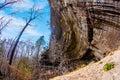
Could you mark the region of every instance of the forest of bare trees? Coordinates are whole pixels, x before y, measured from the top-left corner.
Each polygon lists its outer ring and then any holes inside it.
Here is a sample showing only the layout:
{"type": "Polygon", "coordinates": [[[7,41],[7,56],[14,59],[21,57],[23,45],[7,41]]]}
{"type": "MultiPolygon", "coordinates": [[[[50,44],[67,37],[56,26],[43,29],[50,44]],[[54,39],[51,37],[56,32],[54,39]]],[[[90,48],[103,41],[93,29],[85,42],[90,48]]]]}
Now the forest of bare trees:
{"type": "MultiPolygon", "coordinates": [[[[21,37],[26,29],[32,26],[32,22],[36,21],[34,20],[39,20],[41,18],[40,15],[40,9],[38,9],[36,8],[36,4],[35,2],[26,14],[29,15],[25,17],[22,19],[26,22],[25,23],[22,27],[21,31],[19,32],[17,36],[13,36],[16,38],[1,38],[2,32],[6,27],[9,27],[9,24],[13,22],[12,19],[9,19],[5,16],[0,17],[0,80],[2,79],[3,80],[30,80],[34,74],[35,73],[30,73],[35,70],[37,64],[38,67],[39,57],[39,56],[43,48],[43,47],[46,43],[44,39],[44,36],[40,36],[38,40],[35,41],[37,42],[33,42],[30,40],[24,41],[20,40],[21,38],[21,37]],[[17,76],[17,79],[16,78],[17,76]]],[[[0,1],[0,11],[10,7],[17,3],[21,3],[25,1],[23,0],[2,0],[4,1],[0,1]]],[[[13,15],[17,12],[13,12],[8,15],[10,15],[15,16],[13,15]]],[[[46,48],[44,47],[44,49],[48,49],[46,48]]]]}

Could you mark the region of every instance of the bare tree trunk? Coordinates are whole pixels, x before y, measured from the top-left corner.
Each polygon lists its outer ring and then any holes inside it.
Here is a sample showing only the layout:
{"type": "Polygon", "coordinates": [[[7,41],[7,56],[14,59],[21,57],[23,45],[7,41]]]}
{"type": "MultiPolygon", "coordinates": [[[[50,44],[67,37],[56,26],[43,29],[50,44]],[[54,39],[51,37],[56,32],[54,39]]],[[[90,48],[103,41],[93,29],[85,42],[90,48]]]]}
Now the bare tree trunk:
{"type": "Polygon", "coordinates": [[[39,15],[39,10],[35,10],[35,6],[34,4],[32,9],[31,7],[30,13],[30,17],[29,15],[28,19],[26,19],[26,23],[19,35],[15,43],[11,52],[10,60],[9,61],[9,65],[13,64],[12,63],[13,57],[15,53],[16,48],[21,37],[26,28],[29,26],[32,21],[38,18],[40,14],[39,15]]]}
{"type": "Polygon", "coordinates": [[[12,50],[11,53],[9,64],[11,65],[12,63],[13,57],[18,43],[24,31],[27,27],[31,21],[30,19],[28,22],[24,27],[20,33],[15,43],[15,45],[14,45],[12,50]]]}

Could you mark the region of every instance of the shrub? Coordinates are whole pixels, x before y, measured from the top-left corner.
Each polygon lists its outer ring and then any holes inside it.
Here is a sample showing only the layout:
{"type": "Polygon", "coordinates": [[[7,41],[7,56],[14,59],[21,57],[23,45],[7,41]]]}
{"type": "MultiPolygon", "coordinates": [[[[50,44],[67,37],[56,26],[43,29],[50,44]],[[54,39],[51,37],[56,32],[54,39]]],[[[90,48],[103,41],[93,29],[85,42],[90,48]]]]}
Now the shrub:
{"type": "Polygon", "coordinates": [[[18,64],[18,68],[23,74],[24,72],[24,77],[25,75],[24,80],[29,80],[27,79],[31,78],[32,74],[31,73],[31,68],[29,64],[29,59],[25,57],[22,57],[19,62],[18,64]]]}
{"type": "Polygon", "coordinates": [[[114,69],[114,63],[112,62],[108,63],[106,63],[103,68],[104,71],[108,71],[112,69],[113,67],[114,69]]]}
{"type": "Polygon", "coordinates": [[[82,64],[81,67],[82,68],[86,67],[86,64],[82,64]]]}
{"type": "Polygon", "coordinates": [[[3,50],[1,46],[0,47],[0,52],[4,51],[3,50]]]}
{"type": "Polygon", "coordinates": [[[104,62],[100,61],[99,64],[102,64],[104,62]]]}

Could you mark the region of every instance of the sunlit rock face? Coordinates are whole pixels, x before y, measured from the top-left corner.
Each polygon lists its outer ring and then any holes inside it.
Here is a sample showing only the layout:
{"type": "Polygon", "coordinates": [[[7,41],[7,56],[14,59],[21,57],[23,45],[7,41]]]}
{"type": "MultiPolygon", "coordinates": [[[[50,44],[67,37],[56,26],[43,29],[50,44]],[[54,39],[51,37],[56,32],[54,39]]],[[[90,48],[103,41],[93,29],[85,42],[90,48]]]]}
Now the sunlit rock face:
{"type": "Polygon", "coordinates": [[[52,58],[53,61],[55,55],[58,56],[59,54],[60,59],[64,58],[65,57],[72,59],[74,59],[79,58],[83,56],[83,54],[85,54],[89,46],[88,45],[88,35],[87,35],[88,33],[86,17],[86,13],[85,10],[81,9],[82,8],[77,7],[77,2],[70,2],[67,0],[63,1],[59,1],[55,0],[54,1],[50,0],[51,8],[51,24],[53,32],[52,31],[51,39],[50,48],[52,54],[54,54],[49,56],[52,58]]]}
{"type": "MultiPolygon", "coordinates": [[[[51,65],[59,67],[62,65],[60,64],[66,61],[64,60],[71,60],[71,62],[72,64],[72,61],[78,59],[80,60],[82,57],[87,56],[86,54],[91,55],[89,54],[93,54],[96,58],[101,59],[106,56],[108,52],[120,46],[120,1],[118,0],[92,0],[87,1],[83,0],[49,0],[50,5],[51,9],[51,29],[52,31],[50,45],[48,50],[44,53],[41,55],[43,56],[47,55],[47,59],[46,57],[45,59],[50,62],[49,65],[51,65]]],[[[46,65],[44,59],[44,57],[42,57],[40,61],[46,65]]]]}
{"type": "Polygon", "coordinates": [[[81,0],[49,0],[51,8],[51,23],[52,31],[50,47],[50,51],[52,55],[50,55],[50,56],[53,61],[57,59],[56,58],[55,56],[63,55],[67,55],[68,58],[72,59],[81,58],[86,52],[89,53],[88,50],[89,48],[91,51],[91,55],[92,53],[98,58],[103,58],[106,54],[108,52],[112,49],[116,48],[116,47],[120,46],[120,36],[119,38],[120,32],[120,6],[119,8],[120,2],[117,0],[101,0],[103,1],[97,0],[86,0],[86,2],[81,0]]]}

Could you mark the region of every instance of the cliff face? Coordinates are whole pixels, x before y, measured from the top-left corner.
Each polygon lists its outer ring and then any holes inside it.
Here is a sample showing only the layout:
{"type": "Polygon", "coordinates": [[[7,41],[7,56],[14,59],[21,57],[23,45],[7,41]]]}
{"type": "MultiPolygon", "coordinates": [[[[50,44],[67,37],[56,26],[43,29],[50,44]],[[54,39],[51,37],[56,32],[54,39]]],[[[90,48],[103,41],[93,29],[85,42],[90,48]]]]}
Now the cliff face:
{"type": "Polygon", "coordinates": [[[88,2],[84,2],[79,0],[49,0],[50,5],[51,9],[51,30],[52,30],[50,46],[49,49],[41,56],[47,56],[47,58],[42,57],[41,59],[41,63],[45,63],[44,59],[47,59],[51,65],[57,66],[61,66],[59,65],[66,60],[71,60],[69,61],[80,59],[88,55],[92,55],[93,54],[96,58],[100,59],[104,58],[107,54],[107,52],[111,51],[111,50],[120,46],[120,6],[119,8],[120,3],[119,0],[106,0],[103,2],[94,2],[92,0],[88,2]]]}
{"type": "Polygon", "coordinates": [[[120,36],[119,38],[120,32],[120,6],[119,8],[120,3],[119,1],[115,1],[109,0],[105,2],[90,2],[84,3],[86,2],[81,2],[78,0],[49,0],[51,8],[51,21],[52,31],[50,47],[50,53],[54,55],[50,55],[51,59],[54,61],[55,56],[57,56],[62,55],[60,56],[66,55],[71,59],[81,58],[85,53],[93,53],[96,57],[101,59],[102,58],[106,55],[108,55],[105,53],[111,50],[119,46],[120,46],[120,36]]]}

